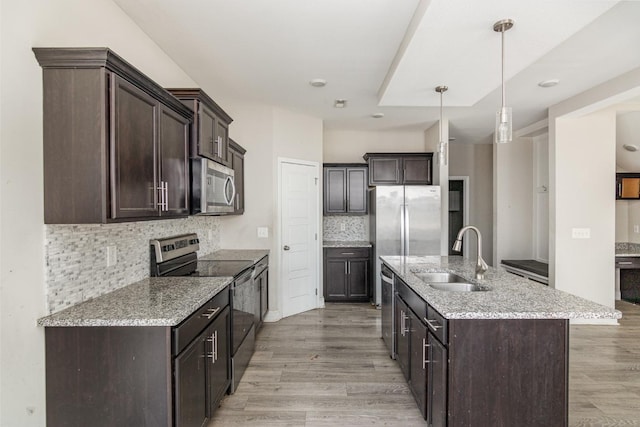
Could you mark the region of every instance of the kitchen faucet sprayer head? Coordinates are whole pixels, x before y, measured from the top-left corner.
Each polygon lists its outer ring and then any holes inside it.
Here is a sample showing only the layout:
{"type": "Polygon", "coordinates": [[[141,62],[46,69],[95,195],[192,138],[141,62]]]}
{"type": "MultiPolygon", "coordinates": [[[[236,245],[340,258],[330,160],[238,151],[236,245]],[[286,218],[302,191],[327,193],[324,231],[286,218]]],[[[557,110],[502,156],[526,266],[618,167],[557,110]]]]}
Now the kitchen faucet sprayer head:
{"type": "Polygon", "coordinates": [[[458,252],[460,252],[462,248],[462,240],[460,239],[456,239],[452,247],[452,250],[458,252]]]}

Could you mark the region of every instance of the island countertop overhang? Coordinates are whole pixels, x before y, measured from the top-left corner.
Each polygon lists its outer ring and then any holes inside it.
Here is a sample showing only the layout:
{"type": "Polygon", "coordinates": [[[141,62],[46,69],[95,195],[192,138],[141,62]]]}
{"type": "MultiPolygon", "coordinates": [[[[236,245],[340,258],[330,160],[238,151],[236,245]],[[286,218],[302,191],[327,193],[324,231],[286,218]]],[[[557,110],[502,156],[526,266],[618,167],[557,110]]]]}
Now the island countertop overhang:
{"type": "Polygon", "coordinates": [[[424,257],[382,256],[381,260],[385,264],[416,293],[447,319],[618,319],[622,317],[619,311],[568,293],[539,284],[498,269],[490,267],[482,280],[475,279],[475,263],[458,256],[449,257],[431,256],[424,257]],[[468,279],[470,283],[478,284],[489,289],[488,291],[472,292],[451,292],[434,289],[414,274],[420,272],[451,272],[468,279]]]}

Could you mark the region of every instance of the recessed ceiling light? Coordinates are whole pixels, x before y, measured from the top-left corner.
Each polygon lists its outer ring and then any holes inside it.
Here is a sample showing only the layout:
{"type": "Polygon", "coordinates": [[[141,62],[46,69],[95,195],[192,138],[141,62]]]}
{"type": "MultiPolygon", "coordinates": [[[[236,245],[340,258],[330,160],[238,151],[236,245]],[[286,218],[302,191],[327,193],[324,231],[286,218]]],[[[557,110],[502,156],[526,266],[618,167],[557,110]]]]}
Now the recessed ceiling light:
{"type": "Polygon", "coordinates": [[[559,79],[552,79],[548,80],[542,81],[538,83],[538,86],[545,88],[547,88],[555,86],[559,83],[559,79]]]}
{"type": "Polygon", "coordinates": [[[347,103],[347,100],[345,99],[336,99],[334,103],[334,107],[337,108],[345,108],[347,103]]]}
{"type": "Polygon", "coordinates": [[[309,81],[309,84],[314,87],[322,87],[326,86],[327,82],[326,80],[317,78],[319,79],[313,79],[309,81]]]}
{"type": "Polygon", "coordinates": [[[376,112],[371,115],[371,117],[376,118],[380,118],[384,117],[384,113],[380,112],[376,112]]]}
{"type": "Polygon", "coordinates": [[[638,146],[633,144],[623,144],[623,148],[628,151],[632,152],[636,152],[638,150],[638,146]]]}

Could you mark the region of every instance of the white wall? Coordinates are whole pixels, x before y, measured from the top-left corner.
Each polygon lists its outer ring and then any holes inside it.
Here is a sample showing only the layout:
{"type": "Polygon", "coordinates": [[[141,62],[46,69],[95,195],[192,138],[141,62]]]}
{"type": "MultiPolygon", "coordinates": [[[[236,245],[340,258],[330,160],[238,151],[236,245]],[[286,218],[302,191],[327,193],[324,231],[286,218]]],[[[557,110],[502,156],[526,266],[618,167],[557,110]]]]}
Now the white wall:
{"type": "Polygon", "coordinates": [[[549,108],[550,240],[549,251],[550,285],[560,289],[611,307],[614,305],[614,286],[615,202],[613,192],[616,168],[615,162],[616,128],[615,110],[610,108],[623,101],[635,98],[640,92],[640,68],[638,68],[553,106],[549,108]],[[574,227],[591,229],[591,239],[571,239],[571,231],[574,227]],[[585,187],[590,191],[582,191],[585,187]]]}
{"type": "MultiPolygon", "coordinates": [[[[479,228],[483,237],[482,253],[485,260],[489,265],[493,265],[493,153],[493,144],[466,144],[452,141],[449,145],[449,176],[469,176],[470,189],[468,189],[470,202],[469,211],[469,223],[479,228]]],[[[475,237],[471,237],[470,251],[465,255],[473,260],[476,256],[476,244],[475,237]]]]}
{"type": "Polygon", "coordinates": [[[534,148],[532,138],[516,138],[511,144],[496,144],[494,151],[494,191],[493,196],[494,200],[493,235],[494,244],[493,249],[493,258],[496,266],[504,259],[531,259],[533,255],[533,185],[534,175],[533,168],[534,148]]]}
{"type": "Polygon", "coordinates": [[[425,151],[425,141],[423,132],[419,131],[390,131],[382,132],[337,130],[325,129],[324,133],[323,154],[323,162],[328,163],[365,163],[362,156],[368,152],[420,152],[425,151]]]}
{"type": "Polygon", "coordinates": [[[31,50],[35,46],[108,46],[160,84],[167,86],[191,86],[195,83],[125,15],[115,4],[108,0],[60,0],[55,2],[42,0],[2,1],[0,33],[2,59],[0,75],[0,218],[0,312],[0,390],[0,425],[7,427],[41,426],[45,424],[44,330],[36,326],[36,319],[45,314],[43,247],[44,243],[42,165],[42,72],[31,50]]]}
{"type": "Polygon", "coordinates": [[[533,162],[534,172],[533,201],[533,235],[534,249],[533,258],[539,261],[548,262],[549,258],[549,139],[548,132],[544,132],[542,135],[532,137],[534,156],[533,162]]]}
{"type": "Polygon", "coordinates": [[[615,206],[613,194],[615,171],[615,111],[604,111],[577,118],[556,118],[555,123],[555,144],[554,151],[557,161],[555,188],[556,229],[555,238],[556,251],[554,287],[611,307],[614,302],[614,276],[615,206]],[[572,228],[589,228],[591,233],[591,239],[572,239],[572,228]],[[583,150],[584,145],[589,146],[590,150],[583,150]]]}
{"type": "Polygon", "coordinates": [[[630,202],[623,200],[616,200],[616,205],[615,209],[616,215],[616,228],[615,241],[623,243],[626,242],[630,242],[630,237],[634,234],[631,234],[629,229],[631,225],[629,218],[629,210],[630,202]]]}

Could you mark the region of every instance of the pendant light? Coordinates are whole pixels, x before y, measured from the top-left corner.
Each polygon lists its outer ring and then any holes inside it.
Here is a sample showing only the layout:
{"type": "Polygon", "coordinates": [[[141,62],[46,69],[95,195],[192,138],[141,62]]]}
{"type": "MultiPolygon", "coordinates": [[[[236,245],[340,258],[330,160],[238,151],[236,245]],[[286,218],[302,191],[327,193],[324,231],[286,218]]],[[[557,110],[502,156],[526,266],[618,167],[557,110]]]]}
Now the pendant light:
{"type": "Polygon", "coordinates": [[[507,143],[512,141],[512,110],[510,107],[506,107],[505,86],[504,68],[505,62],[504,33],[513,27],[514,21],[510,19],[504,19],[494,23],[493,30],[501,33],[501,42],[502,58],[501,62],[502,66],[501,78],[502,82],[502,105],[500,109],[496,114],[495,141],[497,143],[507,143]]]}
{"type": "Polygon", "coordinates": [[[447,91],[448,87],[444,85],[435,87],[435,91],[440,94],[440,110],[439,133],[439,138],[438,149],[440,164],[443,165],[447,165],[448,149],[448,143],[445,142],[443,136],[443,93],[447,91]]]}

